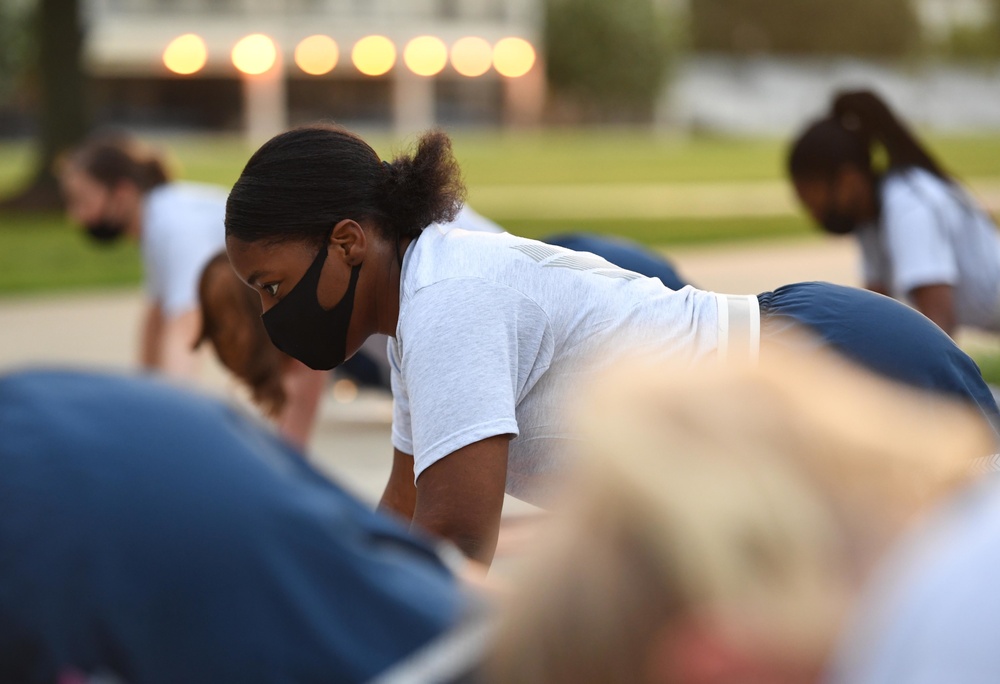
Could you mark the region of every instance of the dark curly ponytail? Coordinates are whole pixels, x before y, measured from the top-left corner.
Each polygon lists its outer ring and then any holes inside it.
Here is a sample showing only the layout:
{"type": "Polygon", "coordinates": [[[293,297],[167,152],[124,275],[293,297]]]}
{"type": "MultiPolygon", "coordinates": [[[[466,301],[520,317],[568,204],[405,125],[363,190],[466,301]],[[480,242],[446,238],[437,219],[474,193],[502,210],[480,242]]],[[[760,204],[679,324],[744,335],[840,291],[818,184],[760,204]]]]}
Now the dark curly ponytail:
{"type": "Polygon", "coordinates": [[[830,115],[811,124],[793,143],[788,157],[788,169],[792,179],[829,179],[844,165],[855,166],[873,177],[877,174],[872,163],[872,151],[876,142],[885,149],[888,159],[888,170],[919,167],[946,181],[952,180],[896,116],[882,99],[871,91],[851,91],[838,94],[833,101],[830,115]]]}
{"type": "Polygon", "coordinates": [[[944,180],[950,180],[950,178],[910,131],[881,98],[871,91],[853,91],[841,93],[835,98],[832,108],[834,117],[848,129],[855,128],[870,141],[875,140],[884,147],[888,156],[889,168],[921,168],[944,180]]]}
{"type": "Polygon", "coordinates": [[[431,131],[422,136],[413,156],[396,156],[391,164],[386,164],[387,177],[382,189],[381,207],[385,216],[392,226],[391,234],[415,238],[428,224],[453,220],[461,207],[465,194],[459,166],[452,153],[451,142],[447,135],[440,131],[431,131]]]}
{"type": "Polygon", "coordinates": [[[431,223],[452,220],[462,205],[464,193],[459,167],[452,154],[450,139],[441,131],[431,131],[422,136],[413,155],[398,155],[391,163],[381,162],[374,150],[358,136],[337,125],[314,125],[291,130],[270,140],[251,157],[229,195],[226,210],[226,234],[247,242],[301,240],[319,242],[341,219],[371,220],[384,239],[395,241],[407,237],[416,237],[431,223]]]}

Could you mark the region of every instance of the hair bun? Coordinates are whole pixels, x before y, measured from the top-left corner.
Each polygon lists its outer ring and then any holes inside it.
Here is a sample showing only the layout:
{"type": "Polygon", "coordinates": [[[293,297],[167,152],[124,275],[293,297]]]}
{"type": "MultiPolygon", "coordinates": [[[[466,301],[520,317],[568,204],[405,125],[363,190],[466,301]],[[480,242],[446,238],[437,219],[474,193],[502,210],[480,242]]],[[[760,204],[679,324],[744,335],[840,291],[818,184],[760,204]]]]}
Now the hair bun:
{"type": "Polygon", "coordinates": [[[894,117],[885,102],[873,92],[868,90],[858,90],[841,92],[834,99],[832,108],[834,117],[847,129],[853,131],[863,131],[872,133],[884,130],[888,124],[894,121],[894,117]]]}
{"type": "Polygon", "coordinates": [[[387,170],[380,192],[380,206],[389,226],[398,237],[416,237],[427,226],[433,223],[453,220],[464,202],[465,190],[459,166],[452,153],[451,141],[445,133],[439,130],[426,132],[419,140],[416,151],[411,155],[396,156],[391,163],[383,162],[387,170]]]}

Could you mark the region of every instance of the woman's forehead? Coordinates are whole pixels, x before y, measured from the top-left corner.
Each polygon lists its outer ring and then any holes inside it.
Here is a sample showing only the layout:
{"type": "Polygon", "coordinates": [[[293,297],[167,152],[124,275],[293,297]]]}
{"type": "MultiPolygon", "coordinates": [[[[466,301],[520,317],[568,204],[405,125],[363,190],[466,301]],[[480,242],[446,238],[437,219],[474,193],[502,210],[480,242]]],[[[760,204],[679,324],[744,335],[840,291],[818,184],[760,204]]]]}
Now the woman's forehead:
{"type": "Polygon", "coordinates": [[[85,170],[76,166],[68,163],[60,172],[59,179],[64,187],[68,189],[97,192],[105,189],[104,185],[85,170]]]}
{"type": "Polygon", "coordinates": [[[237,274],[249,284],[253,284],[256,275],[283,271],[290,268],[297,271],[303,261],[307,262],[316,256],[313,246],[299,240],[273,242],[260,240],[247,242],[232,236],[226,236],[226,248],[232,265],[237,274]]]}

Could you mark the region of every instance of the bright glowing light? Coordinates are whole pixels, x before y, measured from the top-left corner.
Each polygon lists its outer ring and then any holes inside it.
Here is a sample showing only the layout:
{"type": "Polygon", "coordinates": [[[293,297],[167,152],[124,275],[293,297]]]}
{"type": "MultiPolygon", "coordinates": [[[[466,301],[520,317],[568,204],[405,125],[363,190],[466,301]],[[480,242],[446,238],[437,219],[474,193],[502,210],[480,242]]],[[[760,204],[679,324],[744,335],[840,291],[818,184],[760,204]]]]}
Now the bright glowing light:
{"type": "Polygon", "coordinates": [[[406,65],[413,73],[422,76],[433,76],[442,71],[447,63],[448,57],[447,47],[440,39],[432,36],[420,36],[410,41],[404,49],[403,58],[406,65]]]}
{"type": "Polygon", "coordinates": [[[536,59],[536,53],[531,44],[521,38],[507,37],[499,41],[493,49],[493,65],[497,72],[506,77],[514,78],[522,76],[532,69],[536,59]]]}
{"type": "Polygon", "coordinates": [[[469,77],[481,76],[489,70],[492,63],[492,47],[485,39],[477,37],[464,37],[455,42],[451,50],[451,62],[456,71],[460,74],[469,77]]]}
{"type": "Polygon", "coordinates": [[[339,60],[339,52],[337,44],[333,39],[325,35],[312,35],[300,41],[295,50],[294,55],[295,62],[302,71],[311,75],[323,75],[333,70],[339,60]]]}
{"type": "Polygon", "coordinates": [[[168,44],[163,53],[163,62],[167,69],[177,74],[188,75],[198,72],[204,67],[207,61],[207,50],[204,40],[198,35],[189,33],[177,37],[168,44]]]}
{"type": "Polygon", "coordinates": [[[396,62],[396,49],[392,41],[381,35],[372,35],[361,39],[354,46],[352,52],[352,60],[356,68],[363,74],[370,76],[379,76],[388,72],[396,62]]]}
{"type": "Polygon", "coordinates": [[[254,75],[262,74],[270,70],[275,64],[277,60],[277,49],[273,40],[268,36],[261,34],[251,34],[238,41],[231,52],[232,62],[237,69],[245,74],[254,75]]]}

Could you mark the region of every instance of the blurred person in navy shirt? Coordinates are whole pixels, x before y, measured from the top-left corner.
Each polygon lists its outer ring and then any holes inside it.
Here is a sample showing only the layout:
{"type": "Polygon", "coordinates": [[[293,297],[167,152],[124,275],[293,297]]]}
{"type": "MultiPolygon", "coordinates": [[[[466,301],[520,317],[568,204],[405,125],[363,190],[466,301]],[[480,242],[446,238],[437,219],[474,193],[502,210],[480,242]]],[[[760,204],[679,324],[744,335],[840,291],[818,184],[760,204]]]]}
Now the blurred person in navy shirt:
{"type": "Polygon", "coordinates": [[[122,681],[130,684],[252,682],[363,682],[434,641],[459,621],[468,604],[434,544],[373,511],[317,472],[289,446],[230,407],[154,380],[67,371],[27,371],[0,377],[0,663],[0,682],[122,681]]]}

